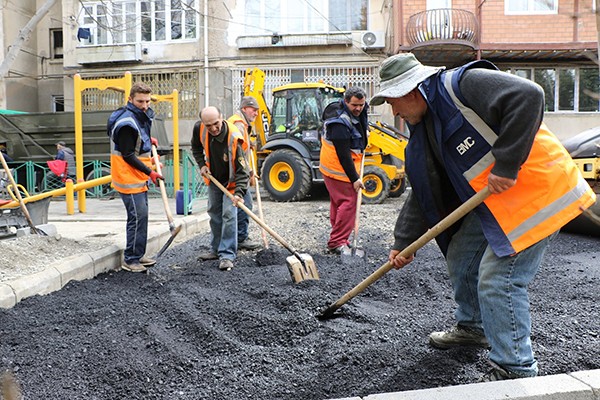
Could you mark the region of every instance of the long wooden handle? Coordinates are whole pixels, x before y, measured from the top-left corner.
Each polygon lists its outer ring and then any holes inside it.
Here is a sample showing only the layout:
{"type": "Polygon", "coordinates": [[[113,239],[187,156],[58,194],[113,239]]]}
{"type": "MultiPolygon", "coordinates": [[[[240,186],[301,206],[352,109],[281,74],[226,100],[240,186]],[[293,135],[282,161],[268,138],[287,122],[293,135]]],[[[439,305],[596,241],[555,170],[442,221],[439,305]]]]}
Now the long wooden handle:
{"type": "MultiPolygon", "coordinates": [[[[294,255],[298,256],[298,251],[289,244],[280,236],[268,226],[257,216],[242,203],[238,203],[237,206],[241,208],[245,212],[257,223],[294,255]]],[[[219,182],[209,173],[203,173],[203,175],[209,178],[213,184],[214,184],[225,194],[234,202],[234,195],[232,194],[219,182]]]]}
{"type": "MultiPolygon", "coordinates": [[[[262,204],[260,192],[259,181],[257,176],[257,172],[254,160],[254,156],[251,148],[250,150],[250,159],[251,167],[253,171],[253,179],[254,179],[256,195],[259,214],[259,218],[264,222],[264,217],[262,208],[262,204]]],[[[269,249],[269,245],[265,228],[261,229],[261,234],[265,248],[265,249],[269,249]]]]}
{"type": "MultiPolygon", "coordinates": [[[[359,189],[357,196],[357,201],[355,217],[354,237],[353,240],[353,248],[356,249],[358,241],[358,235],[360,216],[360,211],[362,200],[362,189],[359,189]]],[[[359,175],[359,180],[360,178],[362,182],[364,171],[364,166],[366,155],[364,152],[362,157],[359,175]]]]}
{"type": "MultiPolygon", "coordinates": [[[[170,230],[172,231],[175,229],[174,220],[171,213],[169,206],[168,199],[164,182],[161,178],[158,181],[164,208],[165,212],[169,225],[170,230]]],[[[152,157],[153,157],[157,173],[162,176],[162,174],[159,157],[158,156],[157,150],[155,145],[152,145],[152,157]]]]}
{"type": "MultiPolygon", "coordinates": [[[[486,187],[477,193],[446,217],[439,222],[419,238],[399,253],[399,256],[408,257],[416,253],[416,251],[422,247],[471,211],[484,201],[490,194],[489,188],[486,187]]],[[[374,282],[380,278],[393,268],[393,264],[388,261],[378,269],[322,312],[318,317],[323,319],[329,317],[344,304],[353,298],[374,282]]]]}
{"type": "Polygon", "coordinates": [[[26,206],[21,196],[20,191],[16,182],[15,181],[3,155],[0,151],[0,161],[13,187],[21,209],[26,218],[32,232],[35,233],[39,233],[33,222],[26,206]]]}

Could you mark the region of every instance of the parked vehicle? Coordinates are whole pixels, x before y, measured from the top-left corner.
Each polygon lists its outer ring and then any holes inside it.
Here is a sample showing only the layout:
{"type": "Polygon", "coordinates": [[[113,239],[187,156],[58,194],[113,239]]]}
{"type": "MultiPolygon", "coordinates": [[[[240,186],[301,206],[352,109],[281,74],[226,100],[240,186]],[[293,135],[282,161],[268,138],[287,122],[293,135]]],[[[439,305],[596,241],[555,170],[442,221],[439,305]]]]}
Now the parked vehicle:
{"type": "MultiPolygon", "coordinates": [[[[344,89],[335,87],[321,82],[309,83],[294,83],[281,86],[273,90],[273,104],[269,110],[263,95],[265,74],[262,70],[255,68],[246,70],[243,95],[255,97],[259,104],[259,113],[256,124],[257,136],[257,163],[265,189],[274,201],[298,201],[308,195],[314,185],[323,184],[323,178],[319,170],[319,162],[323,124],[321,116],[326,106],[343,98],[344,89]]],[[[407,140],[380,123],[370,124],[371,133],[366,151],[363,199],[364,203],[380,203],[388,197],[398,197],[405,191],[404,152],[407,140]]]]}

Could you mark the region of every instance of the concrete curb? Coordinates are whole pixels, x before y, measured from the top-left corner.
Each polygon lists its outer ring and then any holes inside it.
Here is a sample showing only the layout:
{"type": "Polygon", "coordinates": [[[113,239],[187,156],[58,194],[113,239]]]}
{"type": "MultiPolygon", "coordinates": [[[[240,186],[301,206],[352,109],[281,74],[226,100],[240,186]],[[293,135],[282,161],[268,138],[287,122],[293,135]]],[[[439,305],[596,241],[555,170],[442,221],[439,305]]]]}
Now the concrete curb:
{"type": "MultiPolygon", "coordinates": [[[[36,273],[18,278],[14,280],[0,283],[0,308],[8,309],[13,307],[24,298],[39,295],[44,295],[59,290],[72,280],[80,280],[91,279],[102,273],[119,270],[121,266],[122,256],[125,243],[119,245],[115,244],[93,252],[57,262],[36,273]]],[[[181,224],[182,228],[180,232],[176,237],[172,246],[190,239],[194,235],[207,229],[209,222],[209,218],[206,212],[192,216],[176,219],[176,225],[181,224]]],[[[148,233],[147,254],[156,254],[172,234],[168,227],[163,226],[148,233]]]]}
{"type": "Polygon", "coordinates": [[[591,370],[571,373],[495,382],[471,384],[402,392],[375,394],[364,397],[354,397],[334,400],[463,400],[467,399],[486,400],[504,400],[508,399],[529,400],[600,400],[600,370],[591,370]]]}

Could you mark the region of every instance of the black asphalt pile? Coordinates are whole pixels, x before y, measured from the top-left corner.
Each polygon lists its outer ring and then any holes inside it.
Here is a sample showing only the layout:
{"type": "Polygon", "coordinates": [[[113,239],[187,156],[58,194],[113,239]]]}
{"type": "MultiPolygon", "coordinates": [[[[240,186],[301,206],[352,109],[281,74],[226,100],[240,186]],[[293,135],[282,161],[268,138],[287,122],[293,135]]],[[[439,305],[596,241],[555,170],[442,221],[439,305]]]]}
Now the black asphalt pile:
{"type": "MultiPolygon", "coordinates": [[[[488,369],[484,350],[470,349],[441,351],[428,347],[427,334],[453,325],[454,303],[442,255],[434,244],[425,245],[411,265],[400,271],[391,271],[345,305],[330,320],[320,321],[316,316],[386,261],[393,221],[384,227],[373,215],[380,215],[381,209],[366,206],[361,235],[368,250],[368,262],[343,265],[337,256],[324,253],[326,203],[320,203],[319,210],[297,222],[285,215],[286,236],[302,252],[312,254],[322,279],[293,284],[284,259],[290,254],[273,241],[268,252],[240,252],[235,268],[228,272],[218,271],[218,261],[199,263],[195,256],[208,245],[208,234],[169,249],[148,275],[123,272],[108,273],[84,282],[72,282],[58,292],[26,299],[10,310],[0,310],[0,368],[13,370],[28,399],[328,399],[472,383],[488,369]],[[312,242],[292,235],[302,230],[316,239],[312,242]]],[[[543,375],[600,368],[600,268],[600,240],[561,233],[554,243],[531,289],[533,324],[533,342],[543,375]]]]}

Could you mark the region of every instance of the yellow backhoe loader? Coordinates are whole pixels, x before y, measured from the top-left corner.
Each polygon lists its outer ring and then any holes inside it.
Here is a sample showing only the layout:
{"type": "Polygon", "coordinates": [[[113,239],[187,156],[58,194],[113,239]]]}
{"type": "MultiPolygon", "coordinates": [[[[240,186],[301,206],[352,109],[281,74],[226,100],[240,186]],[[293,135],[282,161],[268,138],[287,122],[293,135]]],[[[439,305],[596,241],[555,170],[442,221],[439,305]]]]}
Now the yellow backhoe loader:
{"type": "MultiPolygon", "coordinates": [[[[328,104],[343,98],[344,88],[337,88],[321,82],[309,83],[292,83],[275,88],[272,93],[273,103],[269,110],[263,94],[265,78],[265,73],[257,68],[246,70],[243,95],[255,97],[259,104],[259,114],[255,122],[256,132],[256,161],[264,187],[274,201],[299,201],[306,197],[314,186],[323,183],[323,178],[319,170],[320,141],[323,131],[322,112],[328,104]]],[[[366,188],[363,192],[363,203],[381,203],[388,197],[398,197],[404,192],[406,185],[404,166],[404,150],[408,141],[392,127],[379,122],[370,124],[370,135],[366,155],[363,179],[366,188]]]]}

